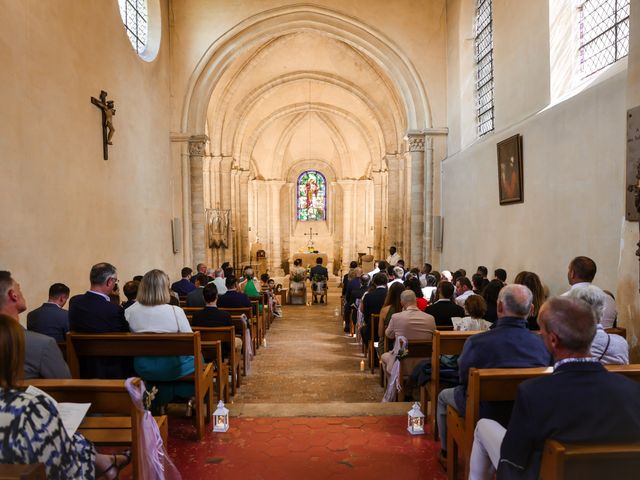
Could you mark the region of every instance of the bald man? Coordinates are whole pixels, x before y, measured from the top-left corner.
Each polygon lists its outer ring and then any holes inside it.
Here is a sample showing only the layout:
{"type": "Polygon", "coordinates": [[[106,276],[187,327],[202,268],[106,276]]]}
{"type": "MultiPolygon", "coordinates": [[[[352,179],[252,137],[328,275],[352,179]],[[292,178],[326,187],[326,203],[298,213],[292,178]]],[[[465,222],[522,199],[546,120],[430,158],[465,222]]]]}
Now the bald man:
{"type": "MultiPolygon", "coordinates": [[[[493,329],[472,336],[466,341],[461,355],[458,361],[460,386],[443,390],[438,397],[437,414],[437,421],[441,442],[440,464],[446,463],[446,416],[447,406],[452,405],[463,417],[466,409],[466,397],[469,369],[474,368],[522,368],[548,366],[552,364],[552,359],[540,336],[528,330],[526,320],[533,307],[533,294],[525,285],[514,284],[503,287],[499,294],[497,304],[497,313],[498,319],[493,329]]],[[[481,405],[481,417],[497,420],[506,425],[510,412],[510,405],[481,405]]]]}

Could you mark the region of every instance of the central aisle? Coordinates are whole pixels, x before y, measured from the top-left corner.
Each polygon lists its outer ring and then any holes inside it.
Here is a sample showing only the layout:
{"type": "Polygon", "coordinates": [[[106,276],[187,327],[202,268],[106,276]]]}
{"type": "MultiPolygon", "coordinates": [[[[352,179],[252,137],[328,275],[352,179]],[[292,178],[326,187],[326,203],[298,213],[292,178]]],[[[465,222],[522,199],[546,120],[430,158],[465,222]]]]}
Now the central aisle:
{"type": "Polygon", "coordinates": [[[339,297],[335,294],[329,297],[329,303],[306,306],[283,306],[284,316],[275,320],[267,334],[267,346],[260,348],[253,362],[250,374],[242,379],[242,386],[233,401],[247,408],[252,404],[308,404],[380,402],[383,393],[377,372],[374,376],[369,369],[360,372],[360,363],[363,358],[360,347],[355,340],[344,335],[339,307],[339,297]]]}

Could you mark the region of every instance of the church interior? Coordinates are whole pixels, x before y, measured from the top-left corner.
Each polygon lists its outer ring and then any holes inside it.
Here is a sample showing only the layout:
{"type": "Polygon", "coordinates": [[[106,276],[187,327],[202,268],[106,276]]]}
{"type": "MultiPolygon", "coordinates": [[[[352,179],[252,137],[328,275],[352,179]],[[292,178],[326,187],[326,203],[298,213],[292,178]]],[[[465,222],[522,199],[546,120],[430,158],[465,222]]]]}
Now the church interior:
{"type": "Polygon", "coordinates": [[[640,105],[640,0],[371,0],[292,2],[285,0],[0,0],[0,99],[5,113],[0,117],[1,215],[7,222],[0,232],[3,269],[20,282],[29,311],[45,301],[50,284],[64,282],[75,296],[88,290],[90,267],[102,261],[116,265],[121,283],[156,268],[178,281],[182,267],[233,265],[239,275],[247,265],[288,288],[296,258],[308,269],[319,256],[330,273],[325,305],[283,305],[283,318],[274,320],[239,390],[229,404],[232,428],[226,437],[208,431],[204,441],[193,440],[191,420],[170,417],[168,451],[184,478],[293,478],[379,478],[400,472],[406,478],[446,478],[448,473],[437,464],[438,442],[406,433],[408,402],[380,403],[384,391],[376,374],[361,373],[362,351],[353,338],[343,338],[340,284],[353,260],[367,273],[395,247],[408,268],[431,264],[437,271],[466,269],[470,277],[478,265],[507,270],[509,284],[520,271],[537,272],[551,297],[568,291],[567,267],[574,256],[588,256],[598,265],[594,284],[616,297],[617,327],[625,329],[631,364],[640,363],[640,323],[638,198],[640,105]],[[389,461],[381,461],[384,448],[393,450],[389,461]],[[345,438],[346,450],[329,448],[345,438]]]}

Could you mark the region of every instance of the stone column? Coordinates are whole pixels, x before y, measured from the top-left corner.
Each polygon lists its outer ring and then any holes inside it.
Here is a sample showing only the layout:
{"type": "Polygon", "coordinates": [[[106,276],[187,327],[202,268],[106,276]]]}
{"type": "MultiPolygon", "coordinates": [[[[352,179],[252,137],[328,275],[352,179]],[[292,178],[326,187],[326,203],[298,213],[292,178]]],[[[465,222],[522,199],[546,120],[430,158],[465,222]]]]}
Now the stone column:
{"type": "Polygon", "coordinates": [[[410,250],[409,265],[413,267],[418,265],[424,261],[425,205],[425,197],[424,193],[425,187],[425,157],[424,153],[425,147],[425,135],[422,133],[411,132],[407,134],[409,146],[409,152],[411,160],[411,167],[410,228],[410,241],[411,245],[410,250]]]}
{"type": "Polygon", "coordinates": [[[404,235],[404,230],[408,228],[404,221],[404,217],[406,212],[404,199],[408,190],[404,182],[405,170],[404,166],[405,162],[404,155],[387,155],[386,157],[388,168],[387,211],[386,236],[381,257],[383,260],[388,254],[388,248],[391,246],[396,246],[401,256],[407,261],[409,252],[405,251],[405,246],[403,241],[404,235]]]}
{"type": "Polygon", "coordinates": [[[206,258],[205,249],[205,217],[204,202],[203,179],[203,157],[205,153],[205,145],[209,138],[205,135],[194,135],[189,138],[190,189],[191,193],[191,235],[193,258],[193,264],[204,262],[206,258]]]}
{"type": "Polygon", "coordinates": [[[426,136],[426,146],[424,160],[425,181],[424,208],[424,246],[423,262],[433,262],[432,239],[433,217],[433,185],[434,181],[433,174],[434,162],[433,157],[434,153],[432,136],[426,136]]]}
{"type": "Polygon", "coordinates": [[[376,259],[386,256],[383,253],[385,248],[384,229],[383,227],[387,225],[387,220],[386,209],[387,201],[384,194],[383,183],[383,175],[386,181],[386,172],[378,171],[373,171],[372,176],[374,187],[374,210],[373,214],[374,224],[374,230],[373,243],[374,247],[373,254],[376,259]]]}
{"type": "Polygon", "coordinates": [[[249,234],[248,229],[249,225],[248,202],[249,188],[248,184],[250,174],[249,170],[239,170],[239,213],[237,216],[239,222],[236,226],[239,231],[239,241],[238,246],[239,252],[240,264],[247,263],[249,262],[249,234]]]}
{"type": "Polygon", "coordinates": [[[355,180],[339,180],[337,183],[342,187],[342,209],[341,213],[343,230],[343,259],[342,257],[343,265],[347,266],[351,260],[357,259],[357,252],[354,251],[355,238],[354,211],[354,197],[353,193],[355,180]]]}
{"type": "Polygon", "coordinates": [[[269,229],[271,232],[270,244],[271,250],[271,258],[270,260],[272,275],[279,276],[283,276],[284,274],[282,267],[281,251],[280,204],[280,195],[282,187],[286,182],[279,180],[269,180],[268,183],[270,187],[269,194],[271,200],[270,205],[270,215],[268,215],[270,224],[269,229]]]}

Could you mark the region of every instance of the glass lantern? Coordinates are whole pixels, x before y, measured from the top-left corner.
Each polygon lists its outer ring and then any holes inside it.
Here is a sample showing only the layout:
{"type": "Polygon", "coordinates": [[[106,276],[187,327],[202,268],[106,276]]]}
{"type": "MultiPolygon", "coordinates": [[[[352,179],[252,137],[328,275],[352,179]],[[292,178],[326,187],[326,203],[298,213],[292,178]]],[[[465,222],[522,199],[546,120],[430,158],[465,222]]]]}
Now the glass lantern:
{"type": "Polygon", "coordinates": [[[229,411],[224,405],[224,401],[220,400],[215,411],[213,415],[213,432],[226,432],[229,427],[229,411]]]}
{"type": "Polygon", "coordinates": [[[425,434],[424,424],[424,420],[425,416],[421,411],[420,404],[419,402],[415,402],[412,408],[408,413],[408,425],[407,430],[413,435],[425,434]]]}

